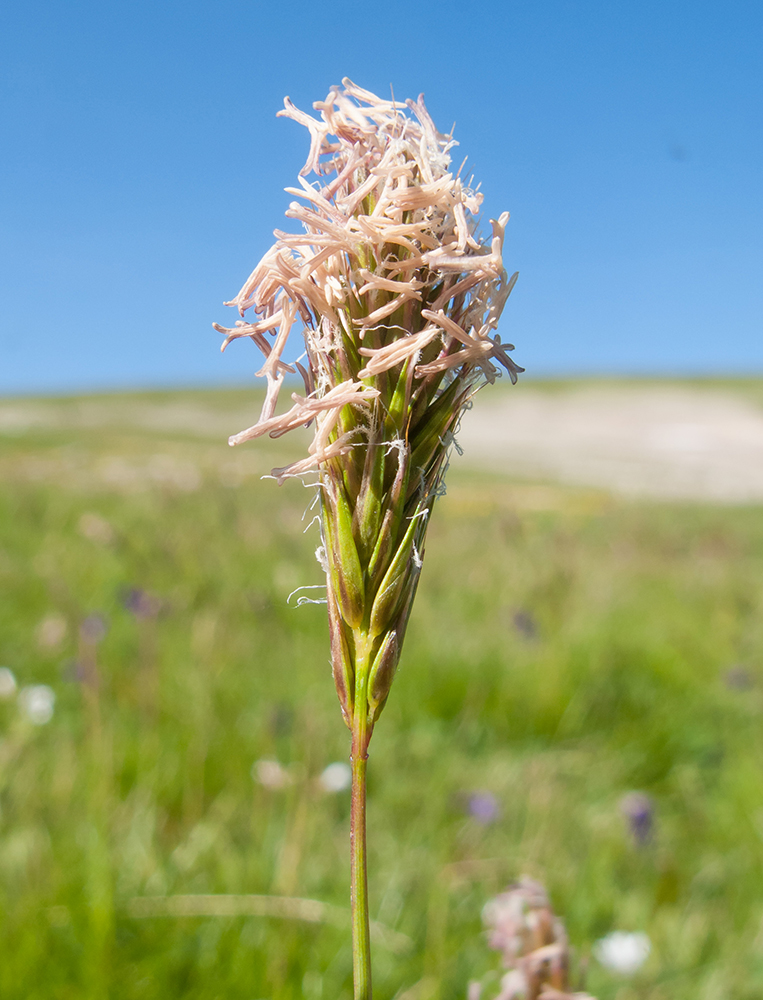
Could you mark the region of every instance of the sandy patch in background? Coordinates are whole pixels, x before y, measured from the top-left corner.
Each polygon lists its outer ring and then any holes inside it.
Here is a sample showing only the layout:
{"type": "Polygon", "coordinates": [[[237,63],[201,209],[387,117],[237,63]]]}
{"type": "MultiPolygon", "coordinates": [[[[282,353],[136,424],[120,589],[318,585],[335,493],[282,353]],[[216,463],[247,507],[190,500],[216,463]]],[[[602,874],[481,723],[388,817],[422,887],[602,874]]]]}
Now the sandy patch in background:
{"type": "Polygon", "coordinates": [[[91,430],[100,428],[142,430],[164,433],[179,433],[201,438],[218,438],[225,444],[228,436],[256,422],[261,408],[261,398],[253,392],[250,405],[238,404],[215,406],[205,402],[202,397],[197,400],[176,400],[156,401],[120,396],[78,400],[12,400],[0,401],[0,434],[12,435],[51,428],[91,430]]]}
{"type": "MultiPolygon", "coordinates": [[[[651,383],[539,387],[522,381],[517,387],[502,386],[480,393],[473,410],[465,414],[458,439],[465,456],[453,460],[462,468],[490,468],[520,480],[592,487],[623,495],[670,499],[694,499],[730,503],[763,502],[763,406],[739,389],[651,383]]],[[[95,398],[0,401],[0,436],[23,437],[25,433],[47,429],[139,431],[186,442],[207,441],[217,461],[261,474],[273,464],[284,464],[291,459],[288,452],[271,462],[272,442],[255,443],[232,452],[225,446],[228,435],[256,422],[262,398],[254,392],[206,399],[203,393],[152,398],[117,394],[95,398]]],[[[160,455],[140,479],[182,480],[185,488],[192,488],[193,474],[175,458],[164,460],[160,455]]],[[[125,479],[124,456],[116,456],[108,470],[112,479],[125,479]]],[[[292,435],[278,441],[300,454],[311,434],[305,431],[302,443],[292,435]]]]}
{"type": "Polygon", "coordinates": [[[620,494],[668,499],[698,499],[729,503],[763,502],[763,408],[739,395],[718,390],[675,386],[586,387],[576,390],[545,391],[521,385],[491,397],[485,392],[465,416],[457,439],[465,454],[458,462],[463,466],[487,467],[516,476],[604,488],[620,494]]]}

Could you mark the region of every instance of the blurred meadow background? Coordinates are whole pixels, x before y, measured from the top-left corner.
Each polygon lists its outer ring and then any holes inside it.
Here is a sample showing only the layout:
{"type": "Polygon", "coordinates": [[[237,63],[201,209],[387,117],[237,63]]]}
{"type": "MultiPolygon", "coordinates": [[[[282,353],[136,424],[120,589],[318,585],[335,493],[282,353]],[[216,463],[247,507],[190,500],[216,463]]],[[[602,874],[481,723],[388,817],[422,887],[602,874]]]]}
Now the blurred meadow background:
{"type": "MultiPolygon", "coordinates": [[[[2,403],[0,572],[4,597],[0,622],[2,740],[1,751],[2,996],[55,997],[333,998],[351,995],[346,873],[349,795],[341,777],[349,746],[331,683],[324,607],[286,602],[297,586],[320,584],[310,491],[294,480],[280,489],[260,476],[292,456],[286,439],[232,452],[220,444],[225,429],[242,425],[257,402],[251,391],[226,390],[17,400],[2,403]],[[260,894],[313,899],[330,907],[287,916],[159,915],[141,898],[178,894],[260,894]]],[[[534,476],[516,446],[516,465],[456,458],[431,527],[425,569],[399,676],[372,747],[369,791],[372,916],[377,922],[376,987],[379,997],[462,998],[468,980],[498,967],[481,933],[480,909],[513,878],[527,872],[546,882],[580,957],[612,929],[647,932],[653,952],[638,973],[626,979],[590,961],[587,988],[599,998],[754,998],[763,989],[763,518],[763,489],[722,504],[702,497],[666,500],[534,476]]],[[[593,398],[603,385],[527,383],[524,398],[539,408],[593,398]]],[[[763,449],[763,382],[700,386],[709,401],[737,402],[757,415],[763,449]]],[[[479,398],[481,417],[488,421],[523,391],[502,385],[479,398]]],[[[619,396],[688,391],[664,384],[609,384],[619,396]]],[[[653,473],[640,481],[659,493],[665,482],[653,473]]]]}
{"type": "Polygon", "coordinates": [[[331,682],[324,607],[296,603],[320,582],[312,492],[293,480],[281,488],[261,476],[301,454],[299,440],[262,441],[231,452],[225,440],[258,416],[254,352],[237,343],[221,358],[212,324],[271,241],[306,153],[305,135],[274,116],[286,93],[305,110],[345,75],[381,95],[425,96],[437,125],[454,131],[485,194],[485,220],[509,208],[505,264],[521,273],[500,331],[529,375],[484,391],[464,420],[444,496],[431,523],[424,571],[398,677],[373,742],[369,775],[370,870],[376,993],[380,1000],[463,1000],[469,980],[487,976],[486,1000],[497,994],[500,969],[482,931],[482,906],[522,873],[541,880],[566,923],[586,989],[600,1000],[758,1000],[763,994],[763,291],[761,7],[751,2],[498,2],[413,8],[399,0],[349,13],[300,0],[272,7],[232,0],[103,5],[32,0],[0,11],[3,154],[0,175],[0,997],[29,1000],[334,1000],[351,996],[348,878],[348,740],[331,682]],[[595,943],[615,931],[646,933],[652,950],[637,970],[616,970],[595,943]]]}

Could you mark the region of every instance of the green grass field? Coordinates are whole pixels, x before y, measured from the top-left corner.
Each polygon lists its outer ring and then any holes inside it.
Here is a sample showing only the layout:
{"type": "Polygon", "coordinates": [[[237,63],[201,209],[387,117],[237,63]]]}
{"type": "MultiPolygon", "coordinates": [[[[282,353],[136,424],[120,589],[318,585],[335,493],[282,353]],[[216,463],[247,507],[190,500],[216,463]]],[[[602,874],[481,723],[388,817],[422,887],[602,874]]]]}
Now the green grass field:
{"type": "MultiPolygon", "coordinates": [[[[323,792],[316,779],[330,762],[347,760],[348,741],[331,683],[323,606],[287,607],[286,598],[298,585],[320,584],[316,529],[303,514],[313,495],[294,481],[281,488],[259,477],[300,447],[282,440],[229,451],[224,437],[255,420],[257,405],[245,392],[191,392],[21,403],[0,437],[0,664],[12,670],[20,687],[47,684],[57,695],[53,718],[36,726],[23,712],[25,693],[0,702],[0,997],[28,1000],[169,1000],[337,1000],[351,996],[348,890],[348,794],[323,792]],[[142,896],[233,893],[303,897],[332,904],[331,919],[314,922],[275,916],[146,916],[132,900],[142,896]],[[281,761],[291,781],[279,790],[253,780],[252,764],[262,759],[281,761]]],[[[375,990],[379,1000],[463,999],[467,982],[498,966],[482,935],[480,913],[486,900],[523,872],[544,881],[583,961],[595,940],[615,929],[646,931],[653,953],[635,977],[622,979],[590,960],[586,989],[602,1000],[759,1000],[763,984],[763,509],[625,502],[600,493],[463,472],[455,467],[433,517],[423,577],[398,677],[371,746],[369,804],[372,917],[391,931],[374,945],[375,990]],[[655,800],[654,834],[637,845],[621,813],[621,797],[635,789],[655,800]],[[483,824],[468,811],[475,792],[495,796],[498,817],[483,824]]]]}

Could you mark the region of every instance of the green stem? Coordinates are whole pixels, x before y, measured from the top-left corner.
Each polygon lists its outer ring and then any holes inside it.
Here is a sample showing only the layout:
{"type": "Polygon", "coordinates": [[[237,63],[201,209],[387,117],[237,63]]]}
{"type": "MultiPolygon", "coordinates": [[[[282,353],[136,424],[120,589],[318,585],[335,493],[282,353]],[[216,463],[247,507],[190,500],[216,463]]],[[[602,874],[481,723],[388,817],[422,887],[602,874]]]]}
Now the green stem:
{"type": "Polygon", "coordinates": [[[372,994],[366,841],[366,786],[367,748],[370,737],[367,724],[368,717],[367,694],[368,664],[366,656],[358,657],[356,662],[355,709],[353,718],[351,760],[352,774],[351,825],[350,841],[351,857],[351,898],[352,920],[354,1000],[371,1000],[372,994]]]}

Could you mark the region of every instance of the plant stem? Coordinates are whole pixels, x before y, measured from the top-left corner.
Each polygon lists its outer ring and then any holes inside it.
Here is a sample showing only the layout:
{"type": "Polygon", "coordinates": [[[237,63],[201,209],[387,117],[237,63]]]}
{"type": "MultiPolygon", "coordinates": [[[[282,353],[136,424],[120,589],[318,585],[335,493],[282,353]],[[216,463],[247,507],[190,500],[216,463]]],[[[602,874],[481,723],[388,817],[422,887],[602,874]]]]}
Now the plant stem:
{"type": "Polygon", "coordinates": [[[367,726],[368,713],[367,702],[367,664],[362,657],[356,663],[355,706],[353,721],[351,758],[352,784],[350,849],[351,853],[351,898],[352,920],[354,1000],[371,1000],[372,994],[366,844],[366,785],[367,749],[370,736],[367,726]]]}

